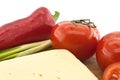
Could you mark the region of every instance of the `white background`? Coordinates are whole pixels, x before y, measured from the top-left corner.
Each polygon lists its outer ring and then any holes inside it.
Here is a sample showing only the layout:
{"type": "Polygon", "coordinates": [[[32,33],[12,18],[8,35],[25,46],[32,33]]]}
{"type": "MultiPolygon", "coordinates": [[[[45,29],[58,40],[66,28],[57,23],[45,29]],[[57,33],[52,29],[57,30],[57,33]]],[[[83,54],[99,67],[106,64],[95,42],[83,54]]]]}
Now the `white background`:
{"type": "Polygon", "coordinates": [[[46,7],[50,10],[53,15],[55,10],[60,12],[60,16],[58,22],[66,20],[85,19],[91,19],[91,21],[95,23],[100,32],[101,36],[101,37],[106,34],[115,31],[120,31],[120,1],[118,0],[0,0],[0,26],[2,26],[2,25],[15,20],[18,19],[23,18],[29,15],[36,9],[42,6],[46,7]]]}

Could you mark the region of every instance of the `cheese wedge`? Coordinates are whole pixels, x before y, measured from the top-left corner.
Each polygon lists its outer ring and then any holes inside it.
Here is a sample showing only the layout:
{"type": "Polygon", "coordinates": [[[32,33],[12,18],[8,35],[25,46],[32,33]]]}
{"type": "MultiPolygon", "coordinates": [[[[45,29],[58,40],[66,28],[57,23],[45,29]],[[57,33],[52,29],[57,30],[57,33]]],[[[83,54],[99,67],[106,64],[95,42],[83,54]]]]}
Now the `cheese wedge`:
{"type": "Polygon", "coordinates": [[[0,64],[0,80],[98,80],[88,68],[73,55],[73,54],[66,50],[62,49],[60,50],[53,50],[45,51],[38,53],[30,55],[17,58],[11,59],[12,60],[1,61],[0,64]]]}

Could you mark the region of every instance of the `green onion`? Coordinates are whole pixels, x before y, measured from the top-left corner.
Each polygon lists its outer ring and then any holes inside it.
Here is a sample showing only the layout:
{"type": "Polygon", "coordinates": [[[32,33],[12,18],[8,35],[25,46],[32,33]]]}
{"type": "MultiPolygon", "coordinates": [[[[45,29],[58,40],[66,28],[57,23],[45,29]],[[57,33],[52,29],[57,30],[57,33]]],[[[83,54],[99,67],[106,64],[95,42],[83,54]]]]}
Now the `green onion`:
{"type": "Polygon", "coordinates": [[[19,57],[31,54],[45,50],[49,49],[51,46],[51,41],[50,40],[46,40],[44,41],[36,42],[22,45],[12,48],[6,50],[0,51],[0,58],[1,62],[3,60],[14,58],[17,57],[19,57]]]}

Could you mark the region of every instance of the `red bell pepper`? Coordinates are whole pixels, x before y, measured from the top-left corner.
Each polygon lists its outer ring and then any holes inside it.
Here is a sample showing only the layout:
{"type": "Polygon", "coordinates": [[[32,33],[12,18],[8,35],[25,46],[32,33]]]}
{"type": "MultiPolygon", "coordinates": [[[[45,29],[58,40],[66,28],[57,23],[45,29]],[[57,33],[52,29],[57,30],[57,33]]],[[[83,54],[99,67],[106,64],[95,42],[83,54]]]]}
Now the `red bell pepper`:
{"type": "Polygon", "coordinates": [[[53,17],[48,9],[44,7],[41,7],[36,10],[30,15],[28,17],[17,20],[3,25],[3,26],[0,27],[0,50],[6,49],[12,47],[27,43],[29,43],[39,41],[45,40],[49,39],[51,30],[54,25],[55,25],[55,21],[53,17]]]}

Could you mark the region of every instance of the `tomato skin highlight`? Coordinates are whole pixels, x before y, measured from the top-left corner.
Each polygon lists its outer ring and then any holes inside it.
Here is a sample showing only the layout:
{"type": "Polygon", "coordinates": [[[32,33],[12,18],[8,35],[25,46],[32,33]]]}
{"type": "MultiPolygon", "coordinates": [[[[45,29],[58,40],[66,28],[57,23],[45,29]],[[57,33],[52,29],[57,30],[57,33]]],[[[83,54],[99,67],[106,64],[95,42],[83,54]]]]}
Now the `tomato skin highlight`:
{"type": "Polygon", "coordinates": [[[107,66],[107,67],[104,71],[102,77],[102,79],[100,80],[119,80],[120,78],[120,62],[116,62],[114,63],[113,63],[107,66]]]}
{"type": "Polygon", "coordinates": [[[95,29],[87,26],[87,25],[73,23],[70,21],[63,21],[59,23],[54,26],[51,33],[51,39],[53,47],[53,48],[58,49],[66,49],[72,52],[79,60],[84,61],[91,57],[94,53],[95,53],[98,41],[98,33],[95,32],[98,32],[96,28],[95,29]]]}
{"type": "Polygon", "coordinates": [[[98,46],[96,52],[96,56],[97,62],[101,69],[103,70],[109,65],[115,62],[119,62],[120,60],[120,32],[113,32],[109,33],[102,37],[103,38],[99,41],[98,46]]]}
{"type": "Polygon", "coordinates": [[[25,18],[19,19],[15,21],[5,24],[4,25],[0,27],[0,50],[6,49],[9,48],[20,45],[27,43],[29,43],[39,41],[45,40],[50,38],[50,35],[52,28],[55,24],[54,18],[53,17],[48,9],[44,7],[39,7],[41,8],[36,9],[32,14],[25,18]]]}

